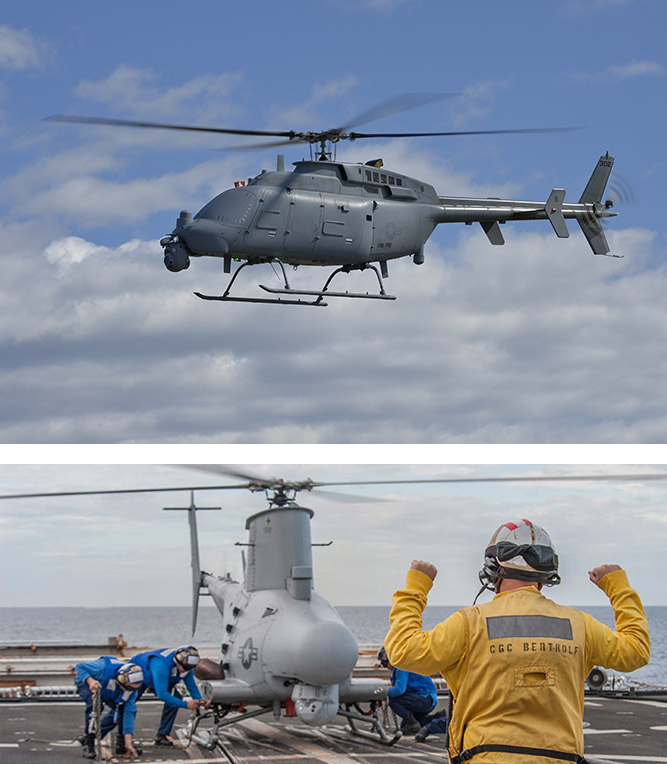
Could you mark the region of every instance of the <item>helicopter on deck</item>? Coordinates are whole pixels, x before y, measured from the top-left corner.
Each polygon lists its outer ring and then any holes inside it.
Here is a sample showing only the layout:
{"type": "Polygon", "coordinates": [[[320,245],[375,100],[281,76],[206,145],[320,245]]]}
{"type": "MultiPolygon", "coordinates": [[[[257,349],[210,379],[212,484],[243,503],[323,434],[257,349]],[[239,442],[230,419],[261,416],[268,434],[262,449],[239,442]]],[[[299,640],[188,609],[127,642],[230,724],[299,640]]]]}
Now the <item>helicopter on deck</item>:
{"type": "Polygon", "coordinates": [[[388,260],[411,256],[416,265],[424,264],[424,246],[438,223],[479,223],[493,246],[505,244],[500,225],[509,221],[548,220],[559,238],[569,237],[566,219],[576,219],[595,254],[608,255],[610,251],[600,220],[618,214],[612,211],[613,199],[601,202],[615,159],[607,153],[600,157],[578,203],[564,203],[565,189],[555,187],[544,202],[439,195],[432,185],[384,167],[381,158],[358,164],[336,161],[336,148],[339,141],[377,138],[559,132],[571,128],[547,128],[446,132],[358,133],[349,128],[449,96],[445,94],[405,94],[368,110],[344,126],[317,132],[239,130],[63,115],[48,117],[49,121],[273,137],[280,141],[222,149],[229,150],[300,144],[310,145],[310,159],[294,162],[294,171],[286,171],[284,154],[279,154],[275,171],[266,171],[219,194],[194,215],[182,210],[173,231],[161,239],[166,269],[176,272],[188,269],[194,257],[214,257],[222,259],[224,273],[231,273],[233,262],[239,263],[221,296],[194,292],[200,298],[209,300],[326,306],[325,297],[338,297],[392,300],[397,299],[386,292],[383,279],[388,277],[388,260]],[[246,267],[265,263],[277,265],[283,279],[281,287],[259,285],[270,297],[243,297],[229,294],[239,275],[246,267]],[[290,286],[284,265],[334,267],[322,289],[306,290],[290,286]],[[371,269],[378,281],[378,292],[331,291],[330,285],[335,275],[371,269]]]}
{"type": "Polygon", "coordinates": [[[194,495],[187,509],[191,536],[193,599],[192,633],[196,631],[198,597],[207,595],[212,598],[222,618],[221,662],[205,661],[195,671],[204,695],[212,704],[213,726],[203,733],[198,729],[203,717],[192,717],[184,735],[211,750],[217,745],[220,729],[252,717],[272,713],[278,718],[282,710],[309,725],[318,727],[332,722],[337,715],[345,717],[353,733],[393,745],[401,736],[400,730],[391,737],[386,733],[377,712],[387,697],[388,683],[385,679],[356,678],[352,676],[359,654],[357,641],[334,607],[314,589],[311,533],[310,527],[313,511],[296,503],[296,494],[302,490],[312,490],[312,481],[289,482],[252,476],[246,487],[252,491],[265,491],[270,507],[247,518],[248,542],[248,555],[243,555],[244,581],[238,583],[228,575],[221,577],[200,570],[194,495]],[[358,723],[371,725],[372,732],[358,728],[358,723]],[[226,718],[229,713],[240,709],[243,713],[226,718]],[[369,711],[362,712],[361,703],[369,704],[369,711]],[[250,711],[245,710],[245,704],[259,707],[250,711]]]}

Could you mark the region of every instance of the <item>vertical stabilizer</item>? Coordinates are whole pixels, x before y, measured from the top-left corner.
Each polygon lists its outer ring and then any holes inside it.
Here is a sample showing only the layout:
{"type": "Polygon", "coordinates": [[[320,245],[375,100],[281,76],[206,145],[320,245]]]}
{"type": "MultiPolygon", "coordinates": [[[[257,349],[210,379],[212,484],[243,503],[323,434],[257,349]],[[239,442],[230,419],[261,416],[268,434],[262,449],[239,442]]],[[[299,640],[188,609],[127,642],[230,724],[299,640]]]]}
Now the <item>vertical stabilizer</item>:
{"type": "Polygon", "coordinates": [[[585,218],[577,218],[579,224],[591,247],[594,254],[603,255],[609,253],[610,249],[603,229],[599,219],[591,215],[585,218]]]}
{"type": "Polygon", "coordinates": [[[609,253],[610,249],[599,218],[602,197],[615,160],[607,151],[599,160],[581,196],[579,203],[593,205],[593,210],[584,217],[577,217],[578,222],[592,249],[595,254],[604,255],[609,253]]]}
{"type": "Polygon", "coordinates": [[[603,194],[615,160],[608,152],[605,155],[601,156],[580,198],[579,203],[599,203],[602,199],[603,194]]]}

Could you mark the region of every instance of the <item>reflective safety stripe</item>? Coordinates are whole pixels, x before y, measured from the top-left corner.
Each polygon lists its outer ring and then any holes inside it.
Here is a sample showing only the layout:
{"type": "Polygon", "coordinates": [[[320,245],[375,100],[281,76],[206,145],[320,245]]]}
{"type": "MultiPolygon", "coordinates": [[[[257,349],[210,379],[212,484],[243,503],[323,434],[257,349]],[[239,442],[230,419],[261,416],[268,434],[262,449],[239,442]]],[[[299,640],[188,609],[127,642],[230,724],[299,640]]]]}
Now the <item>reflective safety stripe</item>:
{"type": "Polygon", "coordinates": [[[547,637],[571,640],[573,639],[572,625],[569,619],[538,615],[510,615],[502,616],[486,617],[488,639],[519,637],[547,637]]]}

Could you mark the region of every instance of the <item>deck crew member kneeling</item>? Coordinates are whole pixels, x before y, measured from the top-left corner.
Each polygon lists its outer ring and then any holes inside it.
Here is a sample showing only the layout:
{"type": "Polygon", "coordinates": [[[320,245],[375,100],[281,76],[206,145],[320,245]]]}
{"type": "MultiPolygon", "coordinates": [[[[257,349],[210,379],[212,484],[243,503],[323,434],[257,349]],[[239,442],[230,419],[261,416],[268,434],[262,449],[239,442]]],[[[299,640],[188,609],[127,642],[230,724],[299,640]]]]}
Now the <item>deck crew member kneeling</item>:
{"type": "Polygon", "coordinates": [[[449,753],[453,764],[474,759],[473,764],[547,764],[558,761],[583,762],[583,707],[585,678],[595,664],[625,672],[644,666],[649,660],[650,644],[647,620],[638,594],[630,588],[625,572],[617,565],[602,565],[589,571],[589,579],[607,594],[615,614],[615,632],[584,612],[557,604],[540,593],[543,586],[559,584],[558,559],[547,531],[526,520],[500,525],[488,545],[480,578],[484,587],[496,592],[493,601],[459,610],[429,632],[422,631],[422,613],[438,570],[431,563],[415,560],[408,571],[406,588],[395,593],[385,645],[391,663],[402,669],[426,674],[443,673],[452,693],[453,709],[449,731],[449,753]]]}

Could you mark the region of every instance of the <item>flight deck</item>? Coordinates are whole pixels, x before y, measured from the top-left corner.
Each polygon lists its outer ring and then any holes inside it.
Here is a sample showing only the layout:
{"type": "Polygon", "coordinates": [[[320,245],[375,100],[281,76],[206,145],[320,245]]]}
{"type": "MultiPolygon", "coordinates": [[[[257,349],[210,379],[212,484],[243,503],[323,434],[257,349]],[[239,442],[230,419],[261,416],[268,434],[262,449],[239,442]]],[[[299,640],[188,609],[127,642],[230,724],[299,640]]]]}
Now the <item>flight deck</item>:
{"type": "MultiPolygon", "coordinates": [[[[259,719],[247,719],[221,731],[220,745],[211,752],[193,743],[186,747],[156,748],[152,744],[162,707],[159,701],[141,700],[134,737],[144,750],[142,756],[134,761],[153,762],[223,762],[227,764],[266,762],[309,764],[346,764],[397,764],[401,762],[447,762],[443,736],[431,736],[423,743],[416,743],[411,735],[403,738],[392,746],[351,735],[343,721],[321,727],[309,727],[291,717],[275,720],[271,713],[259,719]]],[[[667,696],[651,699],[633,699],[589,696],[585,703],[585,755],[593,762],[667,764],[667,696]]],[[[77,740],[83,726],[83,703],[78,701],[21,700],[0,702],[0,764],[63,764],[82,761],[82,748],[77,740]]],[[[188,722],[188,712],[180,711],[175,729],[188,722]]],[[[114,762],[130,762],[131,758],[110,756],[108,760],[114,762]]]]}

